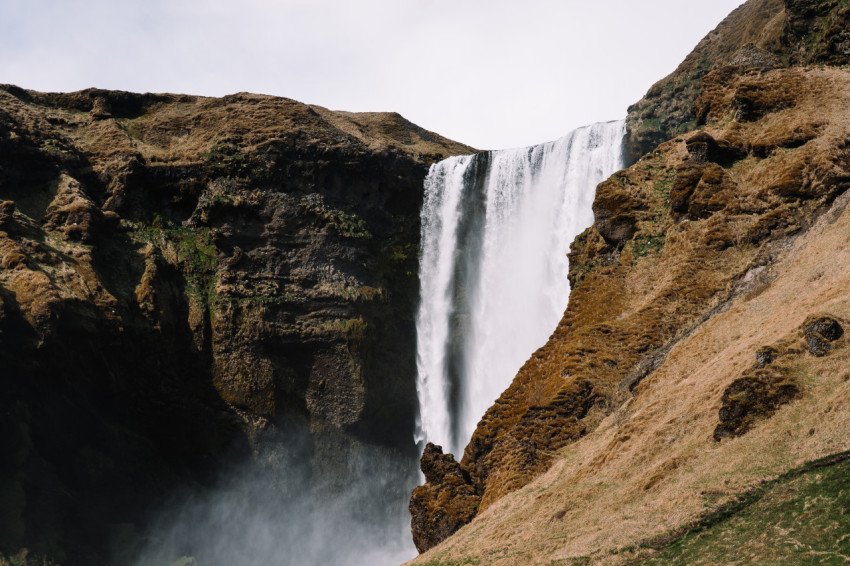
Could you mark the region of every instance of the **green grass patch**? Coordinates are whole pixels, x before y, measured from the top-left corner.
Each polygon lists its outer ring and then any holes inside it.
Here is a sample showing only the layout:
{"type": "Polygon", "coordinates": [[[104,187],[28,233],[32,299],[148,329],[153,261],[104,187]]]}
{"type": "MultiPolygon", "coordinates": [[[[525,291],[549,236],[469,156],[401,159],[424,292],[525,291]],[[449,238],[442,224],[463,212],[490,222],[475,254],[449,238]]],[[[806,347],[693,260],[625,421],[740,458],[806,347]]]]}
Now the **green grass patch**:
{"type": "Polygon", "coordinates": [[[414,243],[408,242],[404,242],[389,246],[388,253],[388,260],[394,264],[399,265],[404,264],[418,257],[418,246],[414,243]]]}
{"type": "Polygon", "coordinates": [[[323,220],[330,229],[343,237],[355,239],[371,239],[372,235],[363,219],[356,214],[328,207],[321,195],[311,194],[301,199],[299,206],[303,212],[312,214],[323,220]]]}
{"type": "Polygon", "coordinates": [[[328,221],[329,226],[341,236],[354,239],[370,239],[372,235],[367,228],[365,222],[358,216],[338,210],[327,210],[325,217],[328,221]]]}
{"type": "Polygon", "coordinates": [[[215,273],[218,267],[218,252],[210,229],[204,227],[198,228],[163,226],[161,220],[157,218],[151,225],[137,226],[130,234],[137,241],[151,244],[159,249],[163,256],[178,267],[184,273],[186,280],[186,291],[188,295],[213,300],[214,287],[213,282],[215,273]]]}
{"type": "Polygon", "coordinates": [[[636,236],[632,242],[632,249],[633,257],[635,261],[645,256],[652,254],[658,254],[663,247],[667,237],[663,234],[659,235],[643,236],[636,236]]]}
{"type": "Polygon", "coordinates": [[[653,191],[657,198],[659,198],[665,211],[670,208],[670,195],[673,187],[675,174],[672,170],[667,170],[662,178],[656,181],[653,185],[653,191]]]}
{"type": "Polygon", "coordinates": [[[682,536],[672,541],[656,541],[645,544],[661,551],[640,563],[651,565],[780,564],[809,565],[847,564],[850,560],[850,453],[844,453],[814,462],[786,474],[753,490],[703,519],[682,536]]]}

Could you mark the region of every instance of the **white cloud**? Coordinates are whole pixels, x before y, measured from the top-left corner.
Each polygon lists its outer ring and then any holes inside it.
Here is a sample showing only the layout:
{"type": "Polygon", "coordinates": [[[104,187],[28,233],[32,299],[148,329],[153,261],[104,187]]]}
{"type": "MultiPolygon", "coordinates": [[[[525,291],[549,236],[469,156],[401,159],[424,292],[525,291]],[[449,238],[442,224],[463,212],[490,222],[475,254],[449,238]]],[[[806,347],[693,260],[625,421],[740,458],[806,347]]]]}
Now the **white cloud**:
{"type": "Polygon", "coordinates": [[[700,39],[741,0],[595,0],[513,0],[144,0],[1,0],[0,5],[0,81],[41,90],[73,90],[94,86],[139,91],[165,91],[218,95],[239,91],[263,92],[346,110],[394,110],[427,128],[481,148],[525,145],[555,138],[584,123],[621,117],[654,81],[671,71],[700,39]]]}

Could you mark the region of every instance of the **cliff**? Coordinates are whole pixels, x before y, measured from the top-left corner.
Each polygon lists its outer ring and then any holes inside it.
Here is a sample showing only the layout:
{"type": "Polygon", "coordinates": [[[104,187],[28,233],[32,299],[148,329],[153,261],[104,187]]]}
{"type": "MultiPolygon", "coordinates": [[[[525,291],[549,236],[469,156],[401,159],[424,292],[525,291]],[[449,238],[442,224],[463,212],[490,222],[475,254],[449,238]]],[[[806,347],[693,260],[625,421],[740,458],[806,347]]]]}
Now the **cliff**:
{"type": "Polygon", "coordinates": [[[719,67],[734,68],[736,72],[755,69],[766,70],[782,66],[819,64],[844,65],[850,56],[850,22],[845,3],[834,0],[749,0],[734,11],[714,30],[702,40],[673,73],[653,85],[641,101],[629,108],[628,119],[629,134],[625,149],[633,162],[659,144],[677,135],[691,130],[705,122],[705,110],[696,105],[704,80],[711,70],[719,67]]]}
{"type": "Polygon", "coordinates": [[[307,433],[312,476],[344,482],[347,460],[364,445],[416,458],[411,442],[416,409],[414,313],[422,183],[430,162],[471,149],[417,127],[396,114],[335,112],[282,98],[245,94],[214,98],[89,90],[66,94],[44,94],[6,85],[0,88],[0,450],[0,556],[24,549],[65,564],[103,564],[115,544],[130,545],[155,508],[179,486],[210,484],[223,466],[261,455],[265,438],[307,433]]]}
{"type": "MultiPolygon", "coordinates": [[[[413,533],[423,564],[618,563],[662,557],[675,561],[683,534],[741,510],[754,487],[815,460],[850,450],[846,435],[850,414],[837,408],[849,398],[845,328],[850,318],[850,272],[845,267],[850,179],[850,47],[846,33],[850,7],[843,1],[750,0],[703,40],[680,68],[629,110],[629,142],[635,163],[599,185],[594,203],[595,224],[572,243],[570,254],[571,299],[565,315],[547,343],[530,357],[513,382],[481,420],[459,463],[431,445],[420,463],[428,481],[412,494],[413,533]]],[[[839,559],[844,548],[814,537],[814,518],[802,547],[839,559]]],[[[770,532],[762,546],[782,545],[770,532]]],[[[712,562],[695,550],[689,560],[712,562]]],[[[775,491],[795,484],[776,483],[775,491]]]]}

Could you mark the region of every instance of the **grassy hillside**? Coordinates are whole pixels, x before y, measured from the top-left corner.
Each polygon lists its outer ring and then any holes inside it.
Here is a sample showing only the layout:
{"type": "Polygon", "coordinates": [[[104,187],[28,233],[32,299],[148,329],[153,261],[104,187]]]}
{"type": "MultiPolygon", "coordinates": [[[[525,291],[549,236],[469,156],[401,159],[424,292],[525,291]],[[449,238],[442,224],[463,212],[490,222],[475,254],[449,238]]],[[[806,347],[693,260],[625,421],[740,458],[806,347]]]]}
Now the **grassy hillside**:
{"type": "Polygon", "coordinates": [[[706,518],[690,532],[641,562],[647,565],[665,565],[676,566],[756,564],[836,565],[850,563],[850,454],[844,454],[815,462],[786,474],[756,489],[725,509],[706,518]]]}

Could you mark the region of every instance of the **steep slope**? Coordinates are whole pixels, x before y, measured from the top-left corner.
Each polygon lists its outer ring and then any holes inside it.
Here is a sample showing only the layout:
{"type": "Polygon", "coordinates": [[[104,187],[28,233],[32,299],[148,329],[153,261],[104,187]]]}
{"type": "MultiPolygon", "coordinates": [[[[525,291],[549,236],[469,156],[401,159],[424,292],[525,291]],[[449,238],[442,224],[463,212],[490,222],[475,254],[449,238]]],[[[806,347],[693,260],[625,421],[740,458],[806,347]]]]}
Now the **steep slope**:
{"type": "Polygon", "coordinates": [[[728,63],[737,56],[739,64],[767,68],[778,66],[780,61],[771,54],[781,49],[780,43],[785,20],[783,0],[750,0],[734,11],[698,44],[674,72],[651,87],[643,99],[629,108],[626,150],[632,162],[674,136],[692,129],[697,125],[698,117],[694,102],[700,92],[703,78],[715,65],[728,63]],[[745,46],[749,46],[745,52],[739,51],[745,46]]]}
{"type": "Polygon", "coordinates": [[[633,162],[664,141],[704,123],[704,111],[695,105],[709,71],[717,67],[726,67],[728,72],[743,72],[749,70],[766,70],[782,66],[820,64],[845,65],[850,57],[850,6],[841,0],[749,0],[733,12],[713,31],[703,39],[673,73],[653,85],[642,100],[629,108],[626,150],[633,162]]]}
{"type": "MultiPolygon", "coordinates": [[[[428,482],[413,493],[414,536],[426,550],[478,514],[474,522],[420,559],[422,563],[473,558],[489,563],[543,562],[587,556],[608,560],[608,553],[681,527],[747,487],[810,460],[846,449],[847,412],[833,411],[848,392],[843,380],[844,337],[833,343],[805,324],[808,317],[824,315],[846,327],[848,275],[840,258],[846,255],[846,191],[850,186],[850,70],[836,67],[742,65],[760,51],[744,44],[727,64],[718,64],[704,75],[691,101],[705,127],[666,142],[598,187],[594,204],[595,226],[576,239],[570,252],[572,293],[565,317],[546,345],[534,354],[502,396],[483,417],[459,464],[435,447],[427,449],[421,465],[428,482]]],[[[808,23],[814,26],[847,18],[848,6],[835,1],[808,23]]],[[[783,14],[783,39],[802,15],[801,3],[788,1],[783,14]]],[[[735,13],[766,6],[754,0],[735,13]]],[[[832,39],[820,35],[823,45],[834,45],[832,39]]]]}
{"type": "Polygon", "coordinates": [[[0,433],[0,553],[26,548],[70,565],[103,563],[113,544],[128,544],[139,535],[149,513],[177,486],[212,482],[219,468],[261,453],[274,438],[298,438],[315,482],[347,482],[353,457],[366,445],[410,460],[415,411],[414,312],[417,294],[416,263],[422,183],[430,162],[471,149],[416,127],[398,115],[339,113],[281,98],[238,93],[221,99],[90,90],[67,94],[43,94],[9,86],[0,88],[0,433]]]}

